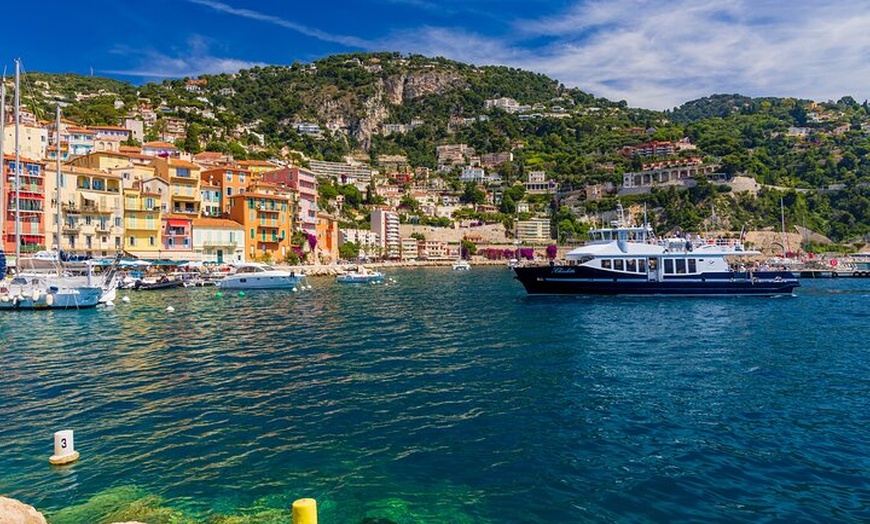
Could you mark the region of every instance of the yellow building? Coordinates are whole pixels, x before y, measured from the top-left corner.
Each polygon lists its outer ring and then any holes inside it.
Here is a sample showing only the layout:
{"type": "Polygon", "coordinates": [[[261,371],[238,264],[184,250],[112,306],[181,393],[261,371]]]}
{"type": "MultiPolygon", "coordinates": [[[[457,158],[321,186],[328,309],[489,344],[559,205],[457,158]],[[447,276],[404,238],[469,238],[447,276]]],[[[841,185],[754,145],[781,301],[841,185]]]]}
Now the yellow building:
{"type": "Polygon", "coordinates": [[[94,152],[74,158],[69,163],[70,165],[105,171],[121,167],[130,167],[132,163],[128,155],[117,152],[107,151],[94,152]]]}
{"type": "Polygon", "coordinates": [[[242,160],[235,162],[239,167],[246,170],[251,174],[254,181],[260,180],[263,173],[276,170],[280,168],[280,166],[264,160],[242,160]]]}
{"type": "Polygon", "coordinates": [[[202,202],[200,190],[200,166],[191,162],[175,158],[165,157],[155,157],[152,161],[155,171],[155,175],[169,184],[169,192],[168,196],[169,204],[168,208],[170,213],[182,215],[192,218],[200,216],[202,202]]]}
{"type": "MultiPolygon", "coordinates": [[[[19,156],[24,158],[39,159],[45,158],[48,145],[48,131],[43,127],[36,125],[20,125],[18,130],[19,150],[19,156]]],[[[11,124],[6,124],[4,131],[3,153],[10,155],[15,155],[15,126],[11,124]]]]}
{"type": "MultiPolygon", "coordinates": [[[[63,251],[90,255],[100,257],[113,256],[124,249],[124,218],[123,189],[120,177],[114,174],[92,169],[70,165],[62,165],[61,170],[62,178],[60,195],[61,209],[61,247],[63,251]]],[[[56,171],[53,167],[47,173],[47,195],[55,196],[56,178],[56,171]]],[[[56,220],[50,217],[46,222],[51,231],[52,239],[56,234],[56,220]]],[[[47,245],[54,245],[53,241],[47,245]]]]}
{"type": "Polygon", "coordinates": [[[140,258],[158,258],[162,244],[161,196],[158,192],[150,190],[139,181],[130,188],[124,191],[124,216],[125,236],[124,249],[131,254],[140,258]]]}
{"type": "Polygon", "coordinates": [[[140,155],[123,152],[98,151],[72,159],[69,163],[71,165],[93,169],[112,173],[120,177],[124,188],[132,188],[135,182],[152,178],[155,174],[155,168],[151,164],[153,157],[147,157],[147,162],[142,162],[142,156],[140,155]]]}
{"type": "Polygon", "coordinates": [[[245,193],[230,196],[229,218],[241,224],[244,229],[245,256],[247,260],[268,259],[275,261],[283,261],[288,255],[291,249],[292,215],[290,198],[277,192],[274,187],[268,184],[252,184],[245,193]]]}

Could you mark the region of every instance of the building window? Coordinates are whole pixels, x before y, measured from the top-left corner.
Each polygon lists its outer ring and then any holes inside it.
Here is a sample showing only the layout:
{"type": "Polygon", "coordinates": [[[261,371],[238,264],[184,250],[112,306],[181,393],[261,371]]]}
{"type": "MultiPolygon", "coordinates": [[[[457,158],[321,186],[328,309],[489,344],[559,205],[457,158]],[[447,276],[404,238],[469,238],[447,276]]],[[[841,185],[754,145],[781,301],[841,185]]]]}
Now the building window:
{"type": "Polygon", "coordinates": [[[233,194],[233,188],[231,187],[227,187],[226,190],[226,195],[227,197],[231,197],[233,194]]]}
{"type": "Polygon", "coordinates": [[[132,236],[130,237],[129,238],[129,242],[128,242],[130,246],[135,246],[136,244],[136,238],[132,236]]]}
{"type": "Polygon", "coordinates": [[[155,237],[151,236],[149,238],[149,245],[152,246],[152,247],[156,245],[155,237]]]}

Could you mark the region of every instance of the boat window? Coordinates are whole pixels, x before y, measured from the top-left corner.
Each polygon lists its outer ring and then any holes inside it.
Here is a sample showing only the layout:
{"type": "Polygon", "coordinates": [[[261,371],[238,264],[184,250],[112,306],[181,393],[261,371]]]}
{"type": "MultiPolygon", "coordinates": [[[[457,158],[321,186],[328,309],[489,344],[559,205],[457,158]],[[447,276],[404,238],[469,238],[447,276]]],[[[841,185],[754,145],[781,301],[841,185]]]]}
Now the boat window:
{"type": "Polygon", "coordinates": [[[685,274],[686,272],[686,260],[684,259],[677,259],[676,261],[675,259],[676,265],[676,273],[681,274],[685,274]]]}
{"type": "Polygon", "coordinates": [[[655,258],[650,258],[649,261],[649,269],[652,273],[657,271],[657,259],[655,258]]]}
{"type": "Polygon", "coordinates": [[[664,273],[667,274],[673,274],[674,272],[674,268],[673,259],[667,258],[668,259],[664,259],[664,273]]]}
{"type": "Polygon", "coordinates": [[[697,273],[697,270],[696,259],[691,258],[693,259],[688,259],[688,272],[691,273],[697,273]]]}
{"type": "Polygon", "coordinates": [[[627,259],[625,262],[625,270],[629,272],[637,272],[637,260],[635,259],[627,259]]]}
{"type": "Polygon", "coordinates": [[[613,261],[614,269],[619,271],[623,271],[624,267],[624,261],[621,259],[617,259],[613,261]]]}
{"type": "MultiPolygon", "coordinates": [[[[638,259],[638,272],[642,273],[646,273],[646,260],[644,259],[638,259]]],[[[651,267],[654,271],[654,263],[652,263],[651,267]]],[[[654,262],[655,258],[651,260],[654,262]]]]}
{"type": "Polygon", "coordinates": [[[611,260],[609,259],[605,259],[601,260],[601,267],[604,269],[610,269],[611,267],[611,260]]]}

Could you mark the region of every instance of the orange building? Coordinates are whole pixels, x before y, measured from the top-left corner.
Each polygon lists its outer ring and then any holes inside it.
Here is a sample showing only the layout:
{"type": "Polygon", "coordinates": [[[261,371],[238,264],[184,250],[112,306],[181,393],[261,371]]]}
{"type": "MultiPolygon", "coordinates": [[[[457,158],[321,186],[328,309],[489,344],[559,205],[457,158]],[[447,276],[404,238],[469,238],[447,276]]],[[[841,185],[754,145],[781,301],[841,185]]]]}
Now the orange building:
{"type": "Polygon", "coordinates": [[[237,194],[230,197],[229,218],[244,226],[245,256],[247,260],[266,259],[281,261],[287,257],[291,249],[292,217],[290,197],[278,193],[275,187],[269,184],[252,184],[244,194],[237,194]]]}
{"type": "Polygon", "coordinates": [[[248,185],[252,182],[251,177],[251,172],[241,167],[222,166],[206,169],[200,175],[201,179],[204,184],[216,186],[220,188],[221,194],[221,210],[225,213],[229,213],[230,203],[230,199],[232,196],[245,193],[248,185]]]}
{"type": "Polygon", "coordinates": [[[338,226],[338,221],[328,213],[322,212],[317,213],[316,233],[317,243],[316,252],[321,261],[325,263],[330,263],[338,259],[338,241],[339,237],[338,226]]]}

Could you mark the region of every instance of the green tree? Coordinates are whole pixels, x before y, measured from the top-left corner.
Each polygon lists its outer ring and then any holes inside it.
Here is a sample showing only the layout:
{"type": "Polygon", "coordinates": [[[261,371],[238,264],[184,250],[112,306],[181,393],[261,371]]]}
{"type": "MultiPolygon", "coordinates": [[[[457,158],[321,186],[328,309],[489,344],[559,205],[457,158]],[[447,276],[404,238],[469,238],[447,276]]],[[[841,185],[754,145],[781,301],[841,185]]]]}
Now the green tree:
{"type": "Polygon", "coordinates": [[[352,242],[345,242],[339,246],[339,255],[341,259],[346,260],[356,260],[358,257],[360,252],[360,248],[359,244],[352,242]]]}

